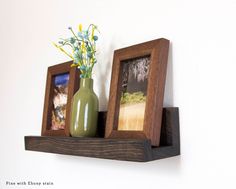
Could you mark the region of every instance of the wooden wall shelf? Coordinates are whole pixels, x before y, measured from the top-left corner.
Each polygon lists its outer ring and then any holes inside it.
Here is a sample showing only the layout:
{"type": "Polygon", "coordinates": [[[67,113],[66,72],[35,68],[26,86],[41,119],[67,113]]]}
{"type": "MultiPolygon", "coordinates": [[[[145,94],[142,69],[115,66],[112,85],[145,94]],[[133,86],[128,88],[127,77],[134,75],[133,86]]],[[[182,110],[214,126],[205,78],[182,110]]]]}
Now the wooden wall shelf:
{"type": "Polygon", "coordinates": [[[69,137],[47,136],[25,136],[25,149],[27,150],[45,152],[60,154],[81,156],[99,158],[118,160],[132,161],[141,162],[145,162],[175,156],[180,154],[180,146],[179,123],[179,113],[178,108],[174,107],[169,108],[163,108],[163,114],[160,147],[152,147],[149,140],[123,139],[104,139],[104,132],[105,126],[106,112],[100,112],[99,115],[98,134],[96,138],[83,138],[69,137]]]}

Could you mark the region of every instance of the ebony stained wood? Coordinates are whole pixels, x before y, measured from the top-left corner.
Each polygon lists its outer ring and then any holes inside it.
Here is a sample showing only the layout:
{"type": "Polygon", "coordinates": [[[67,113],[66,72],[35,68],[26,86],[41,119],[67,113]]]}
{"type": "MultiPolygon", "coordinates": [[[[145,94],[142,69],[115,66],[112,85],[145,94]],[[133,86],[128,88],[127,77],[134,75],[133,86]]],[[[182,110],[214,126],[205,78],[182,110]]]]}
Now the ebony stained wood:
{"type": "Polygon", "coordinates": [[[100,133],[98,138],[78,138],[72,137],[50,136],[25,136],[25,149],[27,150],[45,152],[61,154],[70,155],[100,158],[118,160],[132,161],[141,162],[145,162],[175,156],[180,154],[180,146],[179,123],[179,113],[178,108],[164,108],[163,110],[162,129],[160,143],[160,147],[152,147],[150,141],[146,139],[105,139],[100,137],[105,135],[101,132],[104,131],[105,125],[106,113],[102,111],[99,115],[98,133],[100,133]]]}
{"type": "Polygon", "coordinates": [[[68,61],[70,62],[63,63],[48,67],[47,76],[46,86],[44,103],[44,107],[42,124],[42,128],[41,135],[44,136],[70,136],[69,130],[70,116],[70,112],[71,106],[70,106],[72,98],[74,94],[79,88],[79,72],[77,68],[76,70],[76,67],[71,68],[72,61],[68,61]],[[63,74],[64,73],[69,73],[68,94],[67,99],[66,112],[65,129],[63,130],[50,130],[51,124],[52,113],[53,105],[53,77],[59,74],[63,74]]]}
{"type": "Polygon", "coordinates": [[[128,139],[126,138],[141,139],[150,139],[152,146],[159,146],[160,142],[162,112],[163,104],[164,92],[166,75],[169,44],[169,40],[162,38],[151,41],[116,50],[115,49],[114,55],[111,80],[109,100],[106,127],[105,137],[107,138],[128,139]],[[149,70],[147,92],[147,96],[145,112],[144,119],[143,131],[119,131],[117,128],[119,115],[120,99],[121,92],[122,68],[122,62],[131,59],[142,57],[150,55],[151,58],[149,70]]]}

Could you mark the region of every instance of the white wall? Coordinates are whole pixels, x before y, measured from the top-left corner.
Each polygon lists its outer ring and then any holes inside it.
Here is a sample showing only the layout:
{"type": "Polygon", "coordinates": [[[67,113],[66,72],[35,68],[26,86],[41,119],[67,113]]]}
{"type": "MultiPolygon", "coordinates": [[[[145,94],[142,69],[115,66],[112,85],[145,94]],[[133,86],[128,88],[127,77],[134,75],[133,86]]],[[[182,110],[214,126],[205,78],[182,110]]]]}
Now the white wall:
{"type": "MultiPolygon", "coordinates": [[[[4,185],[6,181],[49,181],[54,182],[54,186],[48,187],[57,189],[68,188],[150,188],[236,188],[235,180],[236,160],[235,143],[236,123],[235,119],[236,93],[235,85],[236,73],[236,29],[235,25],[236,11],[236,1],[232,0],[175,0],[169,0],[165,1],[157,0],[130,1],[126,0],[113,1],[109,0],[60,0],[0,0],[0,86],[1,90],[0,107],[0,188],[17,188],[4,185]],[[119,48],[162,37],[170,39],[171,43],[165,100],[165,105],[180,107],[181,145],[182,156],[148,163],[136,163],[105,160],[25,151],[23,136],[28,135],[40,135],[47,67],[68,60],[65,56],[56,50],[50,43],[61,37],[69,35],[68,26],[77,27],[77,23],[89,24],[96,23],[101,31],[99,42],[99,63],[94,71],[95,89],[100,99],[100,110],[106,110],[109,90],[113,50],[119,48]]],[[[28,186],[19,188],[33,188],[28,186]]]]}

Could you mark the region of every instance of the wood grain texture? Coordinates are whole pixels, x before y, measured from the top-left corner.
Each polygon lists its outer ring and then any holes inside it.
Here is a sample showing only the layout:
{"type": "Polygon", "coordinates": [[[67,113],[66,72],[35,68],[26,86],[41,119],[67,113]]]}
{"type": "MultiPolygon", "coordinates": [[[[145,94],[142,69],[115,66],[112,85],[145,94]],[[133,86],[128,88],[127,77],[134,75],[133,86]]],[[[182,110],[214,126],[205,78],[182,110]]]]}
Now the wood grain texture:
{"type": "Polygon", "coordinates": [[[25,138],[26,148],[28,150],[48,152],[61,154],[82,156],[89,157],[102,158],[119,160],[136,161],[144,161],[148,159],[147,154],[144,153],[145,147],[150,146],[149,142],[146,140],[118,140],[112,139],[90,138],[85,138],[63,137],[29,137],[31,136],[25,138]]]}
{"type": "Polygon", "coordinates": [[[105,137],[108,138],[127,139],[125,138],[147,139],[151,140],[151,144],[154,146],[159,146],[160,142],[161,124],[164,93],[168,54],[169,42],[167,39],[162,38],[156,40],[150,41],[132,46],[116,50],[114,53],[110,91],[108,109],[108,116],[106,124],[106,130],[105,137]],[[120,101],[121,93],[122,71],[122,67],[121,62],[127,60],[136,58],[144,56],[149,56],[151,57],[149,74],[148,78],[147,95],[146,105],[144,119],[143,131],[117,131],[118,124],[120,101]]]}
{"type": "Polygon", "coordinates": [[[79,70],[75,67],[71,68],[72,61],[71,61],[48,67],[46,86],[45,93],[44,106],[43,115],[42,126],[41,135],[44,136],[70,136],[69,128],[70,120],[70,112],[71,106],[70,106],[72,98],[74,94],[79,88],[79,70]],[[64,73],[69,73],[68,94],[67,99],[66,112],[65,129],[63,130],[50,130],[51,124],[52,113],[53,105],[53,87],[54,89],[53,81],[53,77],[59,74],[63,74],[64,73]]]}
{"type": "MultiPolygon", "coordinates": [[[[80,156],[118,160],[132,161],[139,162],[144,162],[170,157],[175,156],[180,154],[179,124],[179,115],[178,108],[164,108],[163,113],[161,138],[160,147],[152,147],[150,141],[146,139],[105,139],[100,137],[96,138],[77,138],[73,137],[53,136],[25,136],[25,149],[33,151],[46,152],[60,154],[80,156]]],[[[98,132],[99,132],[98,136],[104,136],[103,132],[105,127],[106,112],[100,112],[99,117],[98,132]]]]}

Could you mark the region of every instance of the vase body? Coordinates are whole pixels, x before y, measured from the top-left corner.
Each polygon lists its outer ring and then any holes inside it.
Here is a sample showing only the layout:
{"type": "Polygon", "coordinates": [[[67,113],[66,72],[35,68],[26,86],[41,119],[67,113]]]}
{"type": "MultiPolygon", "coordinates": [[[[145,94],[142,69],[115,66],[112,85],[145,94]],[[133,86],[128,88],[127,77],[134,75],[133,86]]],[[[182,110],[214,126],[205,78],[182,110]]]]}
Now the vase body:
{"type": "Polygon", "coordinates": [[[93,90],[93,80],[89,78],[81,78],[80,83],[80,88],[75,94],[73,97],[72,102],[71,116],[70,127],[70,132],[71,136],[76,137],[94,137],[96,134],[97,127],[98,109],[98,99],[96,95],[93,90]]]}

